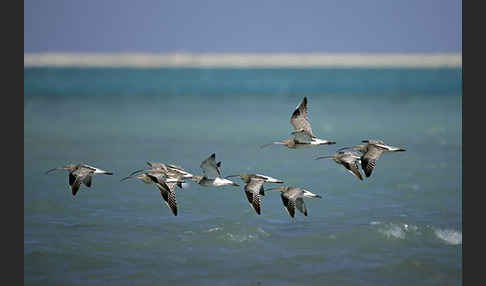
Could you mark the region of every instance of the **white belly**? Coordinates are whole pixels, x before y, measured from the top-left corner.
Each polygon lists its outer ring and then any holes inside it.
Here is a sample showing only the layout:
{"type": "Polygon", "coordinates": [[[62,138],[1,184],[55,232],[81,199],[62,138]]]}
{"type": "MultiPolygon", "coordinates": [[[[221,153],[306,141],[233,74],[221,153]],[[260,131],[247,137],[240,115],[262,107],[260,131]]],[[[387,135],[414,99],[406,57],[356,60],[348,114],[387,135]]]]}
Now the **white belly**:
{"type": "Polygon", "coordinates": [[[233,182],[227,179],[221,178],[217,177],[219,178],[215,178],[213,182],[213,185],[216,186],[232,185],[233,183],[233,182]]]}
{"type": "Polygon", "coordinates": [[[317,145],[326,144],[330,141],[326,140],[317,138],[314,138],[311,143],[313,145],[317,145]]]}

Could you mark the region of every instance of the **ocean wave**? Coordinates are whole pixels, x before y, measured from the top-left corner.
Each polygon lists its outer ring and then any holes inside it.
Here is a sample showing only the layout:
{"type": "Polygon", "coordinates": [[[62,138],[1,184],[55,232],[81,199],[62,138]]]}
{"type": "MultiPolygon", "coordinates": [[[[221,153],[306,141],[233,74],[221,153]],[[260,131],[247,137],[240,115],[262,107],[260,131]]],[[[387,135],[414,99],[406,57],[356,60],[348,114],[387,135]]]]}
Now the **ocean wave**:
{"type": "Polygon", "coordinates": [[[221,237],[225,240],[227,240],[235,242],[242,242],[251,241],[269,236],[269,234],[262,229],[257,227],[256,231],[248,233],[234,233],[228,232],[226,233],[221,237]]]}
{"type": "MultiPolygon", "coordinates": [[[[384,235],[388,238],[406,239],[405,238],[407,233],[411,232],[415,232],[416,234],[420,234],[420,232],[418,232],[418,226],[405,223],[401,224],[389,223],[378,229],[378,231],[384,235]]],[[[372,225],[382,225],[382,222],[373,221],[369,223],[372,225]]]]}
{"type": "Polygon", "coordinates": [[[205,231],[206,232],[212,232],[222,230],[222,228],[220,227],[213,227],[215,228],[211,228],[205,231]]]}
{"type": "Polygon", "coordinates": [[[449,229],[435,229],[434,234],[440,239],[446,242],[447,244],[456,245],[462,244],[462,233],[458,231],[449,229]]]}
{"type": "Polygon", "coordinates": [[[385,228],[383,228],[379,229],[379,232],[383,234],[388,238],[392,238],[403,239],[405,238],[405,233],[403,229],[399,226],[394,224],[391,224],[385,228]]]}
{"type": "Polygon", "coordinates": [[[413,240],[418,239],[422,237],[421,239],[435,239],[437,238],[446,243],[452,245],[458,245],[462,244],[462,232],[457,230],[449,229],[442,229],[432,226],[428,225],[418,226],[413,224],[405,223],[385,223],[378,221],[371,221],[369,224],[388,239],[413,240]]]}

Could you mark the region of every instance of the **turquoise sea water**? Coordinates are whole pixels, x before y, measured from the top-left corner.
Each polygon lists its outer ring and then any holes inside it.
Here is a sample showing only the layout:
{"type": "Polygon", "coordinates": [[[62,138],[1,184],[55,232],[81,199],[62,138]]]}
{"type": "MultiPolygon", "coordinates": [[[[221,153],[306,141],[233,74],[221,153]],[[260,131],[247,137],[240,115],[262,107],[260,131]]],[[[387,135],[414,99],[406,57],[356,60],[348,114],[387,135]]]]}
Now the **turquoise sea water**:
{"type": "Polygon", "coordinates": [[[461,69],[310,69],[180,68],[155,69],[103,68],[24,68],[24,285],[462,285],[462,212],[461,69]],[[155,186],[132,180],[119,182],[132,171],[145,167],[147,160],[178,164],[194,174],[201,174],[200,162],[214,152],[221,163],[223,176],[243,172],[256,172],[283,179],[287,185],[299,186],[321,195],[323,199],[305,199],[308,216],[297,213],[294,219],[285,212],[278,192],[269,191],[262,199],[262,213],[259,217],[249,205],[241,187],[207,188],[191,183],[187,189],[177,189],[179,216],[172,216],[155,186]],[[333,154],[341,147],[353,145],[370,138],[382,139],[388,144],[405,148],[406,152],[385,154],[378,160],[372,176],[361,182],[331,160],[313,160],[318,156],[333,154]],[[298,151],[275,145],[262,149],[261,145],[289,137],[293,130],[289,122],[291,113],[304,96],[308,99],[309,117],[314,133],[320,138],[333,140],[338,143],[298,151]],[[96,175],[90,190],[83,185],[75,198],[71,195],[65,170],[44,175],[45,170],[70,163],[84,163],[115,172],[114,176],[96,175]]]}

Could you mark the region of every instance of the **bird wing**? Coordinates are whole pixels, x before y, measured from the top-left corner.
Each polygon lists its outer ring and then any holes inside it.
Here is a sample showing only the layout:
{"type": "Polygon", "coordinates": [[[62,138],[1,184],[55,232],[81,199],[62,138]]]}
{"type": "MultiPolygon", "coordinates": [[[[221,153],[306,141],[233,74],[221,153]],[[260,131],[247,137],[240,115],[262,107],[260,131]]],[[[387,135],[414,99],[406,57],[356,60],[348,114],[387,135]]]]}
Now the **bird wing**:
{"type": "Polygon", "coordinates": [[[160,169],[166,171],[167,171],[167,168],[165,164],[158,162],[153,162],[147,161],[147,164],[153,169],[160,169]]]}
{"type": "Polygon", "coordinates": [[[245,190],[245,193],[250,204],[254,208],[255,212],[259,215],[261,214],[260,207],[260,198],[258,193],[256,193],[249,191],[245,190]]]}
{"type": "Polygon", "coordinates": [[[93,172],[97,170],[98,169],[94,167],[86,164],[82,164],[76,169],[80,170],[83,169],[87,169],[93,171],[93,172]]]}
{"type": "Polygon", "coordinates": [[[373,143],[374,146],[378,147],[390,152],[398,151],[403,150],[402,148],[394,146],[387,145],[383,143],[373,143]]]}
{"type": "Polygon", "coordinates": [[[246,192],[247,191],[254,193],[259,193],[261,188],[265,181],[265,180],[256,177],[252,177],[248,183],[247,183],[244,188],[246,192]]]}
{"type": "Polygon", "coordinates": [[[265,180],[256,177],[252,177],[249,182],[245,185],[244,189],[246,194],[249,201],[252,205],[256,212],[256,213],[260,215],[261,211],[260,210],[260,194],[262,191],[262,187],[265,181],[265,180]]]}
{"type": "Polygon", "coordinates": [[[175,183],[171,183],[165,184],[156,183],[156,185],[160,191],[161,195],[169,209],[171,210],[175,217],[176,215],[177,217],[177,204],[176,197],[174,189],[175,185],[175,183]]]}
{"type": "Polygon", "coordinates": [[[295,200],[288,197],[286,193],[281,193],[281,198],[283,203],[286,208],[287,211],[291,217],[294,217],[295,213],[295,200]]]}
{"type": "Polygon", "coordinates": [[[368,149],[368,151],[363,155],[361,159],[362,169],[364,170],[366,177],[370,176],[376,164],[376,161],[383,152],[384,150],[380,148],[378,148],[371,144],[369,144],[368,149]]]}
{"type": "Polygon", "coordinates": [[[72,194],[74,196],[75,196],[79,189],[83,180],[83,178],[78,176],[75,180],[71,186],[72,194]]]}
{"type": "Polygon", "coordinates": [[[313,138],[312,134],[305,130],[301,130],[299,131],[295,131],[291,133],[294,137],[294,139],[296,142],[305,144],[305,143],[309,144],[312,142],[313,138]]]}
{"type": "Polygon", "coordinates": [[[166,174],[161,172],[155,171],[150,171],[145,173],[154,183],[164,183],[165,185],[166,174]]]}
{"type": "Polygon", "coordinates": [[[302,197],[300,197],[296,199],[295,202],[297,209],[306,216],[307,216],[307,211],[304,201],[302,197]]]}
{"type": "Polygon", "coordinates": [[[245,189],[245,193],[247,197],[249,203],[252,204],[253,202],[253,193],[250,191],[246,191],[245,189]]]}
{"type": "Polygon", "coordinates": [[[253,193],[253,196],[252,205],[258,215],[262,214],[261,213],[260,202],[260,198],[259,193],[253,193]]]}
{"type": "Polygon", "coordinates": [[[92,177],[91,175],[87,175],[84,179],[83,182],[87,187],[91,187],[92,183],[92,177]]]}
{"type": "Polygon", "coordinates": [[[311,126],[310,123],[307,118],[307,99],[305,96],[292,114],[290,121],[290,122],[297,131],[301,131],[302,130],[307,131],[307,133],[311,135],[309,136],[315,137],[312,132],[311,126]]]}
{"type": "Polygon", "coordinates": [[[358,167],[357,161],[356,161],[352,163],[344,162],[343,161],[343,166],[352,174],[358,178],[358,179],[363,180],[363,179],[358,167]]]}
{"type": "Polygon", "coordinates": [[[76,180],[76,176],[71,172],[69,174],[69,186],[72,186],[76,180]]]}
{"type": "Polygon", "coordinates": [[[349,172],[358,178],[358,179],[363,180],[362,176],[359,170],[358,163],[360,159],[360,155],[356,153],[352,152],[342,152],[344,153],[339,153],[342,164],[349,172]]]}
{"type": "Polygon", "coordinates": [[[214,179],[217,177],[221,177],[221,174],[216,163],[215,158],[215,153],[214,153],[206,159],[201,163],[200,167],[203,171],[204,176],[209,179],[214,179]]]}
{"type": "Polygon", "coordinates": [[[85,180],[91,180],[86,177],[90,177],[90,175],[94,173],[94,170],[88,167],[82,165],[69,173],[69,183],[71,187],[73,195],[75,195],[79,188],[82,182],[85,182],[85,180]]]}

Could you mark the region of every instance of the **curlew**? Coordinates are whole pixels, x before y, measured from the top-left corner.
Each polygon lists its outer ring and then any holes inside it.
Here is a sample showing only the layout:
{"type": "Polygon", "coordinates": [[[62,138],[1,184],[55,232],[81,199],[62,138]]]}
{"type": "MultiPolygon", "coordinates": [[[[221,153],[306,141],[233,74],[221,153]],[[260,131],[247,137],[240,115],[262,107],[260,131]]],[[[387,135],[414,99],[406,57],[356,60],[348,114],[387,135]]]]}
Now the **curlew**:
{"type": "Polygon", "coordinates": [[[264,190],[263,185],[265,182],[278,183],[284,183],[282,180],[267,176],[259,174],[253,174],[243,173],[241,174],[237,174],[224,177],[226,178],[239,176],[246,184],[244,188],[245,193],[250,204],[254,209],[259,216],[261,212],[260,209],[260,195],[264,196],[264,190]]]}
{"type": "Polygon", "coordinates": [[[248,200],[250,204],[258,215],[262,214],[261,213],[260,204],[260,193],[263,188],[263,183],[264,185],[265,180],[254,177],[253,177],[251,178],[250,178],[248,183],[244,186],[244,190],[248,200]]]}
{"type": "Polygon", "coordinates": [[[174,174],[169,175],[166,173],[160,170],[156,169],[151,169],[153,170],[148,170],[143,173],[138,174],[134,175],[130,175],[121,179],[120,181],[125,181],[123,180],[134,178],[138,179],[147,184],[153,184],[162,182],[165,183],[176,183],[176,185],[182,188],[182,183],[184,183],[185,182],[183,176],[179,175],[172,175],[174,174]]]}
{"type": "Polygon", "coordinates": [[[79,189],[81,185],[81,183],[85,184],[89,188],[92,184],[92,176],[96,174],[100,174],[113,175],[113,172],[100,169],[84,164],[76,164],[78,165],[71,164],[67,164],[67,165],[54,168],[46,171],[46,175],[47,174],[55,170],[69,170],[69,185],[71,189],[73,197],[75,196],[79,189]]]}
{"type": "MultiPolygon", "coordinates": [[[[247,184],[249,183],[252,178],[255,178],[263,180],[264,182],[275,183],[284,183],[283,180],[264,175],[260,174],[250,173],[242,173],[240,174],[236,174],[227,176],[224,178],[235,177],[239,176],[238,177],[247,184]]],[[[265,195],[263,186],[262,184],[259,194],[263,196],[265,195]]]]}
{"type": "Polygon", "coordinates": [[[165,203],[172,212],[174,216],[177,216],[178,211],[177,210],[177,204],[175,192],[175,188],[176,182],[169,182],[167,183],[155,183],[155,184],[159,190],[163,199],[165,203]]]}
{"type": "Polygon", "coordinates": [[[177,217],[177,204],[175,192],[175,186],[183,187],[181,185],[184,181],[182,175],[176,176],[168,176],[166,173],[156,169],[154,169],[143,173],[129,176],[121,179],[121,181],[132,178],[136,178],[147,184],[155,184],[159,190],[164,201],[173,214],[177,217]]]}
{"type": "Polygon", "coordinates": [[[294,127],[295,131],[290,134],[294,136],[293,137],[263,145],[260,147],[263,148],[269,146],[273,144],[282,145],[292,149],[299,149],[326,144],[335,144],[336,142],[331,140],[321,139],[317,138],[313,133],[310,123],[307,118],[307,99],[308,98],[304,97],[294,111],[291,116],[290,123],[294,127]]]}
{"type": "Polygon", "coordinates": [[[373,170],[375,168],[376,162],[383,152],[395,152],[406,151],[405,149],[398,147],[387,145],[381,140],[368,139],[370,140],[362,140],[362,142],[367,144],[359,144],[354,146],[348,147],[343,147],[338,150],[340,151],[346,149],[353,149],[362,153],[361,159],[361,165],[366,177],[370,177],[373,170]]]}
{"type": "Polygon", "coordinates": [[[340,151],[336,154],[325,156],[317,157],[316,160],[321,159],[333,159],[336,163],[341,165],[345,167],[349,172],[358,178],[358,179],[363,180],[361,173],[359,170],[358,163],[359,162],[361,157],[358,153],[354,152],[346,152],[340,151]]]}
{"type": "Polygon", "coordinates": [[[166,175],[175,177],[177,176],[181,176],[184,178],[191,178],[194,176],[193,175],[185,170],[180,166],[171,164],[166,164],[158,162],[153,162],[147,161],[147,165],[149,165],[151,169],[145,169],[137,170],[131,173],[130,176],[131,176],[137,173],[142,172],[153,170],[154,171],[159,171],[165,173],[166,175]]]}
{"type": "Polygon", "coordinates": [[[307,217],[307,210],[303,199],[304,197],[315,198],[322,198],[321,196],[310,192],[302,188],[289,186],[280,186],[282,187],[271,188],[266,190],[279,190],[281,193],[281,198],[286,210],[291,217],[294,217],[295,213],[295,208],[296,208],[307,217]]]}
{"type": "Polygon", "coordinates": [[[219,169],[221,162],[216,163],[215,158],[215,153],[212,154],[200,164],[200,167],[203,171],[203,176],[194,176],[189,178],[200,185],[205,186],[212,186],[216,187],[228,185],[239,186],[239,184],[227,179],[221,177],[221,173],[219,169]]]}

